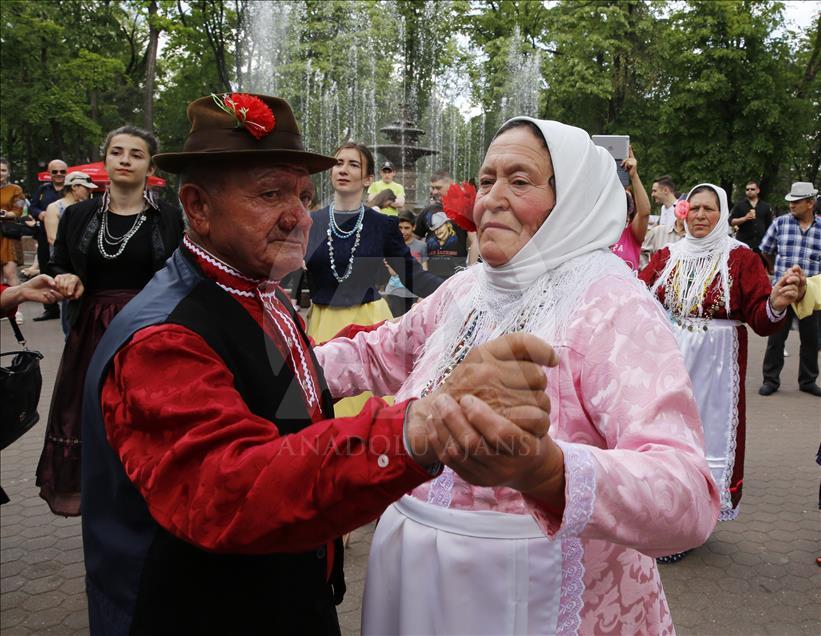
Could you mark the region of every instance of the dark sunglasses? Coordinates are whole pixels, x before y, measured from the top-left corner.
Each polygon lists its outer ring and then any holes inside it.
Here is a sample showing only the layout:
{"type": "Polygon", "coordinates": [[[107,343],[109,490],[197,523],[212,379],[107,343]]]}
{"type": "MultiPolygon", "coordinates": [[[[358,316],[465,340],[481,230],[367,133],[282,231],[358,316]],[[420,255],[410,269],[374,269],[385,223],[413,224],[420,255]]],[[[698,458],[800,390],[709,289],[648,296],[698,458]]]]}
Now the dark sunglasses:
{"type": "Polygon", "coordinates": [[[755,188],[746,188],[746,191],[754,191],[757,189],[755,188]]]}
{"type": "Polygon", "coordinates": [[[65,174],[66,174],[66,170],[52,170],[51,173],[52,175],[65,174]]]}

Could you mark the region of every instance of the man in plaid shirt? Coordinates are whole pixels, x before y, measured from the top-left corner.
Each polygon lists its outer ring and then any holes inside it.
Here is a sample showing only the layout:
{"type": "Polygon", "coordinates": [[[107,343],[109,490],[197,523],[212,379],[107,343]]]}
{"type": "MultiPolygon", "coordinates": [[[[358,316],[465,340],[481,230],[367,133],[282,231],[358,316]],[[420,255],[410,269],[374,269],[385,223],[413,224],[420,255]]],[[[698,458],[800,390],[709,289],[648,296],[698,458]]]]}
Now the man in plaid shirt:
{"type": "MultiPolygon", "coordinates": [[[[821,274],[821,216],[814,214],[815,195],[819,192],[808,182],[795,182],[785,199],[789,202],[790,214],[779,217],[769,227],[760,245],[760,249],[773,275],[773,281],[778,280],[792,265],[799,265],[808,277],[821,274]]],[[[821,389],[816,383],[818,372],[818,311],[799,321],[800,350],[798,387],[802,391],[821,397],[821,389]]],[[[764,383],[759,390],[759,395],[766,396],[776,393],[780,384],[780,375],[784,362],[784,347],[795,312],[789,307],[790,317],[781,331],[769,337],[763,364],[764,383]]]]}

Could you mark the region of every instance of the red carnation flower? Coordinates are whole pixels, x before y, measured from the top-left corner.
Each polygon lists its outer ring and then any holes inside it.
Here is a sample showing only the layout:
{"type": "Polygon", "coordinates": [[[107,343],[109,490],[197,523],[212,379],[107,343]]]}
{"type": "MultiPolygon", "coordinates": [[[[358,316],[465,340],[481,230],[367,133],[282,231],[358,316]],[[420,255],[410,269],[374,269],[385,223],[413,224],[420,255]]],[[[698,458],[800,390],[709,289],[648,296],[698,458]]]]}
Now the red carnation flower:
{"type": "Polygon", "coordinates": [[[471,232],[476,232],[476,226],[473,220],[473,210],[476,197],[476,188],[470,183],[466,181],[462,183],[461,188],[457,183],[452,184],[448,190],[442,198],[443,209],[448,218],[465,230],[471,232]]]}
{"type": "Polygon", "coordinates": [[[275,117],[270,107],[257,97],[249,94],[233,93],[229,95],[225,95],[221,98],[212,94],[213,99],[218,106],[236,120],[236,127],[243,127],[258,140],[273,130],[276,122],[275,117]]]}

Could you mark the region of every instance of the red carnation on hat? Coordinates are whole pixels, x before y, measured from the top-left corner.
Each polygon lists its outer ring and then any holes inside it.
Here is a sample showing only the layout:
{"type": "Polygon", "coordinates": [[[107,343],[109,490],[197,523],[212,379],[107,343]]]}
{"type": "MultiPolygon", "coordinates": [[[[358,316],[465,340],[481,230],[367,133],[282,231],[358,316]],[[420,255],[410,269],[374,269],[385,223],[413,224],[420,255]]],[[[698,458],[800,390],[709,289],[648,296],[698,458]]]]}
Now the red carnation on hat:
{"type": "Polygon", "coordinates": [[[236,127],[243,127],[257,139],[260,139],[272,131],[276,122],[275,116],[269,106],[256,96],[248,94],[234,93],[221,97],[211,94],[218,107],[236,119],[236,127]]]}
{"type": "Polygon", "coordinates": [[[445,214],[455,223],[464,230],[471,232],[476,232],[476,226],[473,220],[473,209],[476,197],[476,188],[470,183],[466,181],[462,183],[461,187],[454,182],[442,198],[442,203],[445,214]]]}

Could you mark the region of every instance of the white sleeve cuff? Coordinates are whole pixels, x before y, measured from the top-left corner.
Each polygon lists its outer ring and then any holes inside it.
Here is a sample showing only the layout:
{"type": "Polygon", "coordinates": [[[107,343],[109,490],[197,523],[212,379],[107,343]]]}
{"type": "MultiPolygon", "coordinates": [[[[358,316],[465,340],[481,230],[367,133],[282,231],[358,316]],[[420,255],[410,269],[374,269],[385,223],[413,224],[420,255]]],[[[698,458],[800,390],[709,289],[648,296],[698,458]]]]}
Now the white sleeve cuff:
{"type": "Polygon", "coordinates": [[[782,320],[786,313],[787,308],[783,309],[780,313],[775,311],[771,304],[770,299],[768,299],[766,305],[766,309],[767,315],[769,320],[774,323],[782,320]]]}

